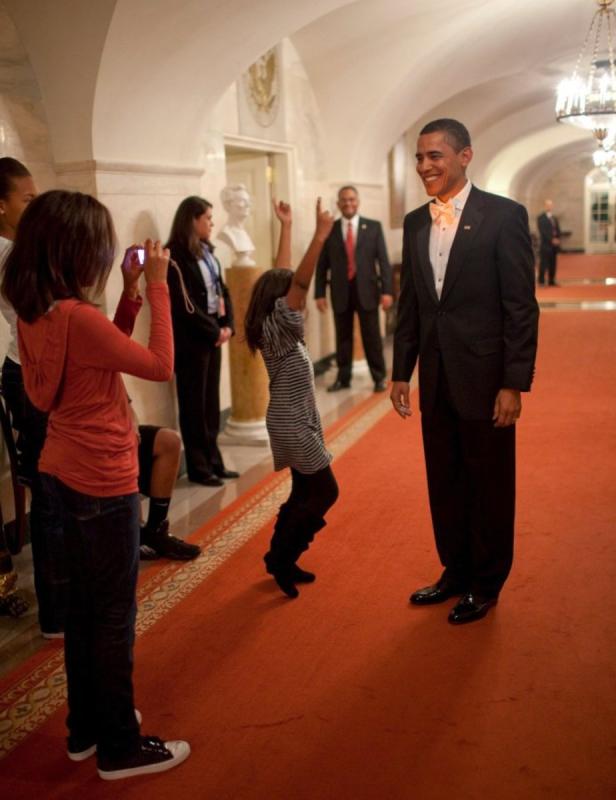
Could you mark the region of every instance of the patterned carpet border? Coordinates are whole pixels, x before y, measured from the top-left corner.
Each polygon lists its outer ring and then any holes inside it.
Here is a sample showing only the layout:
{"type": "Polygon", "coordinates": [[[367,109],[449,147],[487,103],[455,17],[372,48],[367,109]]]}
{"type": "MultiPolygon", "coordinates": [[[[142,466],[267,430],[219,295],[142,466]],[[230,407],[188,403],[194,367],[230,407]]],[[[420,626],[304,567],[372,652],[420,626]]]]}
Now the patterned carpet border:
{"type": "MultiPolygon", "coordinates": [[[[141,635],[168,613],[187,596],[194,591],[237,550],[275,516],[277,509],[290,492],[290,479],[286,471],[266,480],[264,485],[230,510],[220,511],[220,521],[203,525],[201,535],[192,536],[190,540],[204,546],[199,559],[181,565],[171,562],[142,583],[138,591],[139,610],[136,627],[137,635],[141,635]]],[[[44,661],[0,694],[0,760],[4,757],[62,706],[66,699],[66,685],[62,647],[55,646],[44,661]]],[[[356,442],[392,408],[387,395],[350,412],[348,424],[332,425],[335,432],[326,443],[336,459],[356,442]]]]}

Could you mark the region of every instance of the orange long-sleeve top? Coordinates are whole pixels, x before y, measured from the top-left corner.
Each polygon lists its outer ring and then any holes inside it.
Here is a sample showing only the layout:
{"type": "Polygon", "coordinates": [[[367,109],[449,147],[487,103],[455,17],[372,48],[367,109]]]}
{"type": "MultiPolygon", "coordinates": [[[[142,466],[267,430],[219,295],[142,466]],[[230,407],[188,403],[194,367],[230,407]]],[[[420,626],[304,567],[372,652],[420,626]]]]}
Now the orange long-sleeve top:
{"type": "Polygon", "coordinates": [[[46,441],[39,462],[39,470],[55,476],[68,486],[84,494],[101,497],[129,494],[137,491],[138,466],[136,437],[121,373],[127,373],[147,380],[166,381],[171,378],[173,365],[173,340],[167,283],[149,283],[145,291],[151,306],[151,324],[149,342],[147,348],[131,340],[123,330],[131,330],[139,305],[122,296],[114,324],[95,306],[74,300],[61,300],[34,323],[18,322],[19,345],[25,388],[32,402],[40,409],[49,413],[46,441]]]}

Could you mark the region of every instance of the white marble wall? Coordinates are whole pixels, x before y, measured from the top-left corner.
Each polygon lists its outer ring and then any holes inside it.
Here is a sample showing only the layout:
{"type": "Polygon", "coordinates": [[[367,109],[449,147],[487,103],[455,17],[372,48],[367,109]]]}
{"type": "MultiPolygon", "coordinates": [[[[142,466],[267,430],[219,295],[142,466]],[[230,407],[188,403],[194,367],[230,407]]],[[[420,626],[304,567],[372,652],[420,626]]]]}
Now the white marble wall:
{"type": "MultiPolygon", "coordinates": [[[[54,171],[44,110],[35,77],[12,21],[0,3],[0,156],[8,156],[18,159],[26,165],[33,175],[40,191],[47,190],[55,185],[56,177],[54,171]]],[[[4,359],[8,343],[8,326],[0,316],[0,360],[4,359]]]]}
{"type": "MultiPolygon", "coordinates": [[[[320,194],[333,211],[338,187],[330,182],[326,167],[327,144],[321,124],[318,105],[308,76],[294,46],[286,39],[276,47],[280,66],[280,100],[276,119],[270,127],[260,126],[251,115],[241,78],[231,85],[214,108],[205,127],[198,164],[180,167],[163,163],[145,164],[91,161],[54,164],[43,108],[34,75],[12,24],[0,6],[0,141],[6,153],[21,159],[29,166],[42,190],[57,186],[95,194],[112,212],[120,249],[149,235],[166,240],[177,204],[188,194],[200,194],[214,204],[215,225],[221,226],[225,220],[218,196],[226,184],[225,141],[261,142],[260,149],[267,151],[267,142],[285,165],[283,180],[285,199],[291,200],[295,212],[293,257],[297,264],[314,230],[314,201],[320,194]]],[[[127,377],[127,384],[140,418],[150,423],[176,425],[174,386],[155,386],[127,377]]],[[[383,221],[392,260],[399,258],[399,232],[389,230],[386,164],[382,165],[382,183],[361,185],[362,213],[383,221]]],[[[312,355],[316,359],[335,350],[331,315],[320,315],[310,300],[307,318],[307,339],[312,355]]],[[[122,287],[117,258],[103,301],[104,310],[112,314],[122,287]]],[[[220,404],[224,409],[230,405],[228,354],[224,353],[220,404]]],[[[135,335],[142,343],[147,341],[149,314],[145,307],[138,321],[135,335]]],[[[6,348],[6,333],[0,329],[0,348],[6,348]]]]}

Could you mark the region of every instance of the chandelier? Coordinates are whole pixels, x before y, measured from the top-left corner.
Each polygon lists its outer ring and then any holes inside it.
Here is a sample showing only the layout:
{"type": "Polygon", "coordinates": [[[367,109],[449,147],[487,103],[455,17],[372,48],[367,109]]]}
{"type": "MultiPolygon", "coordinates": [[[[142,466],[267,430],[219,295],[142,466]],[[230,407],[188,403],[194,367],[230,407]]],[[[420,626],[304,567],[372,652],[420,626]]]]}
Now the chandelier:
{"type": "Polygon", "coordinates": [[[571,77],[562,81],[557,89],[556,117],[558,121],[565,122],[591,131],[599,142],[616,135],[616,72],[612,34],[616,24],[616,13],[612,6],[616,0],[596,0],[599,7],[595,12],[571,77]],[[601,34],[605,27],[607,42],[607,57],[600,57],[601,34]],[[594,33],[592,52],[588,61],[587,51],[594,33]]]}
{"type": "Polygon", "coordinates": [[[606,172],[616,169],[616,150],[614,150],[614,143],[612,142],[604,141],[593,154],[593,162],[595,167],[602,169],[606,172]]]}

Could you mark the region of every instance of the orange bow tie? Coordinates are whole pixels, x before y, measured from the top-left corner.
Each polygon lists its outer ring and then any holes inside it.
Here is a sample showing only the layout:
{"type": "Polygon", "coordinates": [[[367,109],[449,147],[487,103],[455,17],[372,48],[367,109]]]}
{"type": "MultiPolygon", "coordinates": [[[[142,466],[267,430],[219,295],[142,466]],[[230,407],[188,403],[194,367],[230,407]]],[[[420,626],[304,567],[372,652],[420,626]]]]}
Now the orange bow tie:
{"type": "Polygon", "coordinates": [[[445,203],[431,202],[429,205],[429,211],[434,222],[438,223],[443,222],[448,225],[451,225],[455,220],[455,210],[452,201],[448,201],[445,203]]]}

